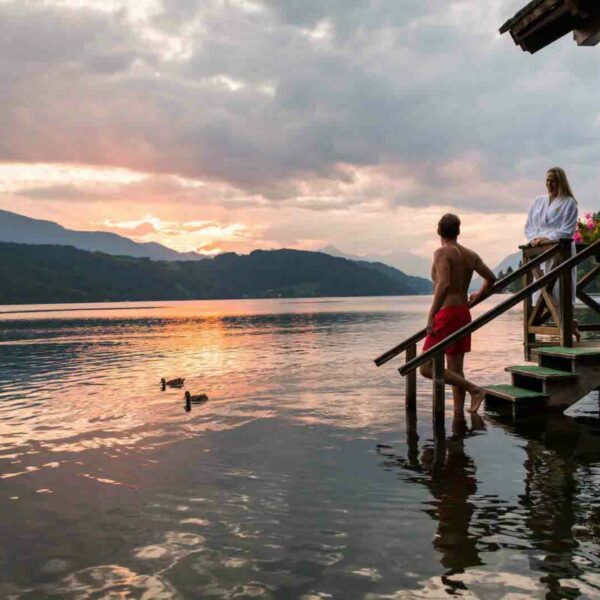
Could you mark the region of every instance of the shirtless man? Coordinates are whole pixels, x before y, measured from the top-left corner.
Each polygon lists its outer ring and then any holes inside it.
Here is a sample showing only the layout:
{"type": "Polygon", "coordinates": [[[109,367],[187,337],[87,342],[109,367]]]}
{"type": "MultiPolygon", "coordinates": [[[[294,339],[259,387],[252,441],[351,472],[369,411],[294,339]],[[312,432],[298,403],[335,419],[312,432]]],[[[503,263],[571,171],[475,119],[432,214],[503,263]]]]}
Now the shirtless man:
{"type": "MultiPolygon", "coordinates": [[[[434,284],[434,294],[427,323],[427,335],[423,348],[423,352],[438,343],[471,321],[468,305],[468,289],[474,271],[484,279],[483,287],[469,298],[474,301],[485,295],[496,279],[494,273],[487,267],[476,253],[458,243],[457,238],[460,232],[460,218],[453,214],[444,214],[438,224],[438,234],[441,239],[441,248],[435,251],[432,268],[432,280],[434,284]]],[[[445,349],[446,363],[444,378],[446,383],[453,386],[454,412],[463,412],[466,392],[470,393],[471,399],[469,411],[475,414],[486,395],[482,389],[464,378],[463,366],[465,353],[471,351],[471,336],[469,334],[445,349]]],[[[432,360],[421,366],[420,371],[425,378],[432,379],[432,360]]]]}

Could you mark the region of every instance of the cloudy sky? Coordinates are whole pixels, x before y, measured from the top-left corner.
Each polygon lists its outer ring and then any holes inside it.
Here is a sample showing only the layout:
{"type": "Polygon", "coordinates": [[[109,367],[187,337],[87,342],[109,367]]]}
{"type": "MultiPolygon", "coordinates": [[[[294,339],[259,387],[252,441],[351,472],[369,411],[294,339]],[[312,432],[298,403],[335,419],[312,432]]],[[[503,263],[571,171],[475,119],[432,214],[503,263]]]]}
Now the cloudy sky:
{"type": "Polygon", "coordinates": [[[418,271],[437,244],[434,227],[442,212],[456,211],[463,219],[463,242],[476,248],[493,265],[522,242],[522,227],[530,200],[544,192],[545,169],[557,165],[566,168],[582,212],[598,207],[600,140],[600,49],[577,47],[569,35],[532,57],[497,32],[500,25],[526,3],[519,0],[0,0],[0,208],[55,221],[70,228],[113,231],[140,241],[157,241],[176,249],[210,253],[284,247],[318,249],[331,244],[348,253],[373,256],[394,253],[409,271],[418,271]]]}

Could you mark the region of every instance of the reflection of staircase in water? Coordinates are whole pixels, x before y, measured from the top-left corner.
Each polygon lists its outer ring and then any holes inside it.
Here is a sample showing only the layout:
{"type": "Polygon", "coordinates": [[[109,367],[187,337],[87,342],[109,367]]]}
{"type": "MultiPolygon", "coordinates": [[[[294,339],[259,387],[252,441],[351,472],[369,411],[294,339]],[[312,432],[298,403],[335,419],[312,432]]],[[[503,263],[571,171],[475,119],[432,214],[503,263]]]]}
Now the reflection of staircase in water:
{"type": "Polygon", "coordinates": [[[511,374],[511,384],[497,384],[485,386],[486,396],[486,408],[493,409],[510,408],[514,414],[521,414],[542,407],[558,407],[565,408],[575,403],[592,391],[600,388],[600,348],[588,342],[579,344],[574,347],[553,346],[539,347],[532,351],[537,357],[538,364],[528,364],[509,366],[504,369],[511,374]]]}
{"type": "MultiPolygon", "coordinates": [[[[514,591],[515,597],[578,598],[598,597],[600,589],[591,574],[599,567],[597,545],[600,534],[600,507],[597,501],[600,483],[594,473],[600,459],[600,424],[597,418],[589,416],[569,417],[555,412],[534,414],[525,419],[513,419],[512,415],[490,415],[484,420],[474,414],[470,429],[463,415],[454,416],[451,436],[437,436],[420,443],[415,414],[407,410],[405,452],[384,445],[378,452],[381,468],[401,471],[401,481],[426,487],[431,494],[431,499],[422,503],[421,510],[438,524],[432,545],[439,554],[441,573],[427,581],[431,589],[440,588],[440,597],[469,596],[472,591],[479,597],[496,597],[492,591],[522,583],[525,588],[514,591]],[[496,480],[496,472],[488,468],[478,469],[477,461],[481,458],[489,465],[485,444],[473,444],[468,440],[489,434],[490,427],[504,430],[523,452],[522,459],[515,464],[516,473],[523,468],[523,492],[516,495],[509,488],[499,495],[490,495],[488,485],[496,480]],[[505,567],[491,579],[489,567],[497,569],[504,552],[517,565],[520,559],[528,563],[529,569],[505,567]]],[[[595,414],[591,404],[590,411],[582,415],[595,414]]]]}

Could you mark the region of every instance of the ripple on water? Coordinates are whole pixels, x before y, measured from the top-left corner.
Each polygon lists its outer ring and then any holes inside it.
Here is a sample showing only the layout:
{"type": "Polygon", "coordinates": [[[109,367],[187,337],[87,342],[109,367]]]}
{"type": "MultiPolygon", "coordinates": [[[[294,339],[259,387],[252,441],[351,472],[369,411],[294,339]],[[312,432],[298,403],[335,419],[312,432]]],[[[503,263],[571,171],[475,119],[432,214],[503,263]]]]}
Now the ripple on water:
{"type": "Polygon", "coordinates": [[[378,570],[375,568],[364,567],[358,569],[350,570],[351,574],[368,579],[374,581],[379,581],[382,577],[378,570]]]}
{"type": "Polygon", "coordinates": [[[198,518],[187,518],[180,521],[181,524],[187,524],[196,525],[201,527],[205,527],[210,526],[211,522],[204,519],[198,518]]]}
{"type": "MultiPolygon", "coordinates": [[[[185,304],[181,314],[162,312],[108,318],[101,312],[89,319],[16,321],[1,330],[3,367],[0,371],[0,509],[11,515],[1,543],[13,577],[0,590],[28,600],[103,598],[280,598],[365,600],[423,598],[544,598],[552,584],[584,597],[598,597],[600,563],[596,519],[600,486],[598,439],[582,420],[597,416],[597,401],[569,412],[574,417],[522,426],[485,417],[479,430],[437,443],[432,439],[429,383],[419,380],[419,419],[412,434],[404,422],[403,381],[394,368],[373,369],[372,357],[422,325],[429,299],[347,299],[323,312],[310,304],[287,305],[273,301],[239,303],[225,315],[228,302],[185,304]],[[185,413],[182,390],[160,390],[160,376],[185,376],[190,391],[207,391],[210,401],[185,413]],[[376,442],[389,442],[390,452],[375,454],[376,442]],[[16,557],[15,547],[29,549],[16,557]]],[[[520,361],[519,315],[507,314],[474,339],[475,351],[468,358],[468,371],[484,383],[495,381],[509,360],[520,361]]]]}
{"type": "Polygon", "coordinates": [[[79,600],[83,598],[139,598],[145,600],[173,600],[180,598],[175,589],[159,575],[143,575],[123,566],[115,565],[101,565],[78,571],[68,576],[56,585],[50,585],[45,587],[44,591],[49,594],[54,594],[65,600],[79,600]]]}
{"type": "Polygon", "coordinates": [[[138,549],[134,551],[134,556],[139,559],[144,560],[153,560],[166,557],[170,555],[169,549],[163,546],[157,545],[151,545],[138,549]]]}

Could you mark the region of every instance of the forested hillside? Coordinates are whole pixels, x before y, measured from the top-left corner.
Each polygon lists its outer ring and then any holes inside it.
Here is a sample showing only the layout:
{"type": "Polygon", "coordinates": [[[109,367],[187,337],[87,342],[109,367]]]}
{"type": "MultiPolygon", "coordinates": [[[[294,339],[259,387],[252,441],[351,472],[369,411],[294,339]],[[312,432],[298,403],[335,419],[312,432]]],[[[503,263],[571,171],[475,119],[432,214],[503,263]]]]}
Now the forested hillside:
{"type": "Polygon", "coordinates": [[[431,293],[431,282],[422,278],[408,276],[396,269],[375,263],[361,263],[320,253],[291,250],[255,251],[245,257],[231,253],[220,255],[211,260],[186,262],[182,261],[159,261],[78,250],[74,247],[0,243],[0,302],[6,304],[103,301],[241,298],[331,296],[404,295],[431,293]]]}

